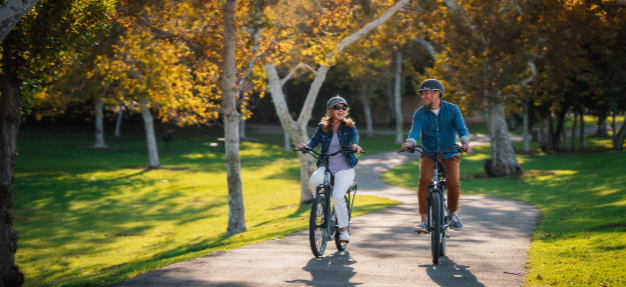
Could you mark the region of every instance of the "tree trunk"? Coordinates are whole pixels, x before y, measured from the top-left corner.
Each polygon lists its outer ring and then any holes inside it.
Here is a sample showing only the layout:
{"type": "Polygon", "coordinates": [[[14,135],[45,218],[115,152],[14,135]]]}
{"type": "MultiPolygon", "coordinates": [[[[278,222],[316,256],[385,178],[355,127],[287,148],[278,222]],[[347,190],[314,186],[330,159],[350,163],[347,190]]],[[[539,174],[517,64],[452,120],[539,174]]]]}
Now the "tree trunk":
{"type": "Polygon", "coordinates": [[[550,125],[551,123],[551,116],[549,111],[548,114],[544,116],[541,122],[541,148],[543,152],[548,152],[546,151],[552,150],[551,131],[550,125]]]}
{"type": "Polygon", "coordinates": [[[140,98],[141,109],[141,113],[144,123],[145,130],[146,134],[149,160],[149,169],[156,169],[160,168],[157,143],[156,141],[154,127],[153,118],[149,109],[146,98],[140,98]]]}
{"type": "Polygon", "coordinates": [[[626,114],[624,120],[619,131],[620,132],[614,133],[613,140],[613,149],[617,150],[621,150],[623,149],[623,145],[626,134],[626,114]]]}
{"type": "Polygon", "coordinates": [[[576,113],[574,109],[573,115],[574,113],[574,120],[572,128],[571,143],[571,148],[570,146],[571,151],[574,151],[575,149],[575,141],[576,137],[575,133],[576,133],[577,120],[578,118],[576,113]]]}
{"type": "Polygon", "coordinates": [[[616,113],[614,110],[612,113],[612,121],[611,128],[612,126],[613,135],[617,134],[616,133],[616,113]]]}
{"type": "MultiPolygon", "coordinates": [[[[560,108],[556,114],[557,121],[556,130],[552,131],[551,130],[552,142],[552,149],[556,151],[561,150],[561,137],[565,129],[564,126],[565,117],[567,112],[568,112],[569,108],[565,108],[560,108]]],[[[550,127],[554,127],[551,119],[550,123],[550,127]]]]}
{"type": "MultiPolygon", "coordinates": [[[[280,121],[283,128],[289,137],[296,146],[302,143],[308,142],[308,136],[306,133],[306,125],[302,126],[299,122],[294,121],[290,114],[283,95],[279,77],[275,66],[270,64],[266,64],[265,68],[267,75],[268,86],[280,121]]],[[[315,170],[315,165],[312,159],[307,154],[298,153],[300,164],[300,174],[301,190],[300,205],[308,204],[313,201],[314,197],[313,191],[310,190],[308,183],[310,177],[315,170]]],[[[322,69],[327,66],[321,66],[316,75],[316,80],[321,76],[325,77],[328,68],[322,69]],[[324,75],[319,75],[321,71],[324,75]]],[[[307,113],[311,114],[312,110],[312,105],[309,106],[305,105],[300,113],[307,113]]],[[[317,94],[313,95],[310,91],[307,96],[307,100],[311,97],[317,97],[317,94]]]]}
{"type": "Polygon", "coordinates": [[[489,119],[491,120],[490,126],[492,138],[492,156],[491,163],[484,166],[487,167],[486,173],[487,172],[489,176],[509,176],[520,175],[523,173],[523,169],[516,159],[505,118],[504,107],[502,103],[498,104],[491,104],[489,109],[490,113],[489,119]]]}
{"type": "Polygon", "coordinates": [[[239,137],[240,139],[244,139],[248,136],[246,136],[245,125],[245,120],[243,119],[243,115],[241,115],[239,125],[239,137]]]}
{"type": "Polygon", "coordinates": [[[240,170],[239,145],[239,126],[240,116],[237,111],[236,107],[235,90],[235,82],[236,62],[235,58],[237,35],[237,30],[235,23],[236,0],[227,0],[224,5],[224,39],[223,62],[221,80],[222,104],[222,112],[224,119],[226,163],[228,190],[229,216],[227,235],[233,235],[247,231],[245,224],[245,210],[244,205],[240,170]]]}
{"type": "Polygon", "coordinates": [[[391,128],[395,127],[396,123],[395,106],[394,102],[393,87],[393,82],[389,79],[387,92],[388,100],[388,107],[390,116],[389,121],[389,127],[391,128]]]}
{"type": "Polygon", "coordinates": [[[580,115],[581,119],[580,126],[580,145],[582,149],[586,149],[585,129],[584,115],[584,111],[581,107],[580,115]]]}
{"type": "Polygon", "coordinates": [[[593,135],[596,137],[605,138],[609,137],[607,128],[606,127],[606,112],[600,112],[598,116],[597,129],[596,133],[593,135]]]}
{"type": "Polygon", "coordinates": [[[15,254],[17,247],[18,233],[13,228],[13,216],[11,210],[13,205],[14,193],[13,185],[14,181],[13,169],[17,155],[17,147],[16,142],[21,121],[21,89],[22,81],[18,76],[17,69],[20,65],[19,58],[14,52],[12,37],[7,37],[2,44],[2,75],[0,75],[0,287],[6,287],[21,286],[24,282],[24,277],[15,263],[15,254]]]}
{"type": "Polygon", "coordinates": [[[526,98],[526,104],[524,105],[523,118],[523,151],[526,155],[530,153],[529,144],[529,114],[530,102],[530,98],[526,98]]]}
{"type": "Polygon", "coordinates": [[[104,140],[103,117],[103,109],[104,99],[109,91],[110,84],[106,84],[103,90],[102,96],[100,98],[96,99],[95,108],[96,113],[95,117],[96,135],[96,141],[94,147],[97,148],[103,148],[107,147],[104,140]]]}
{"type": "Polygon", "coordinates": [[[284,151],[287,152],[291,152],[291,141],[289,136],[287,132],[285,130],[284,132],[284,151]]]}
{"type": "Polygon", "coordinates": [[[395,84],[394,95],[394,100],[396,120],[396,133],[395,144],[401,144],[405,142],[403,131],[403,120],[401,106],[401,85],[402,63],[402,57],[400,53],[397,53],[396,62],[395,84]]]}
{"type": "MultiPolygon", "coordinates": [[[[371,111],[370,102],[371,95],[368,93],[363,93],[361,97],[362,102],[364,110],[365,119],[366,119],[367,132],[367,137],[373,137],[374,134],[373,129],[373,124],[371,111]]],[[[365,88],[364,91],[368,91],[365,88]]]]}
{"type": "Polygon", "coordinates": [[[118,137],[121,136],[120,131],[123,113],[123,108],[124,106],[122,101],[119,101],[118,115],[117,116],[115,130],[114,136],[118,137]]]}
{"type": "Polygon", "coordinates": [[[96,112],[95,118],[96,134],[96,139],[94,147],[97,148],[105,148],[106,146],[104,139],[103,122],[103,104],[104,100],[101,98],[97,99],[96,100],[95,108],[96,112]]]}
{"type": "MultiPolygon", "coordinates": [[[[297,121],[293,120],[290,115],[284,97],[282,90],[282,84],[275,67],[272,63],[267,63],[265,67],[269,89],[278,115],[282,126],[287,132],[295,144],[299,144],[308,141],[308,136],[306,133],[306,128],[311,117],[313,106],[330,67],[322,64],[315,73],[313,82],[310,87],[302,109],[297,121]]],[[[340,42],[337,47],[326,55],[327,62],[334,62],[333,58],[347,47],[362,38],[377,27],[388,20],[391,16],[408,4],[409,0],[400,0],[386,11],[379,17],[368,23],[356,32],[350,35],[340,42]]],[[[307,155],[299,153],[301,176],[301,204],[306,204],[314,201],[313,192],[309,190],[308,181],[311,175],[315,171],[313,160],[307,155]]]]}

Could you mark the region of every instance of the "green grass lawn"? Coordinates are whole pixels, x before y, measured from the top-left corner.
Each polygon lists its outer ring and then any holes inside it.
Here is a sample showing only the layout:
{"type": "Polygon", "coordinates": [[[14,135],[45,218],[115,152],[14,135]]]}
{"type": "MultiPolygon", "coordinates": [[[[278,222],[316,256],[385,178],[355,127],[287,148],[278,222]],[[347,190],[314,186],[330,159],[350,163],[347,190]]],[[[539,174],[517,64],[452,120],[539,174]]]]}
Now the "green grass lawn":
{"type": "MultiPolygon", "coordinates": [[[[209,144],[222,134],[219,128],[188,131],[177,128],[169,147],[172,152],[160,154],[161,164],[166,168],[158,170],[145,170],[148,155],[142,129],[117,139],[107,137],[108,143],[117,148],[107,150],[86,148],[95,141],[92,133],[81,133],[38,131],[22,131],[18,140],[18,157],[15,169],[15,227],[20,236],[16,260],[26,278],[26,286],[46,285],[63,286],[105,286],[169,264],[203,256],[217,250],[228,249],[255,242],[284,236],[307,228],[309,206],[298,207],[300,192],[298,159],[295,152],[282,152],[282,136],[250,134],[259,141],[245,141],[241,145],[242,180],[248,232],[230,237],[225,236],[228,214],[227,191],[224,154],[209,152],[209,144]]],[[[355,216],[397,204],[393,201],[377,197],[359,196],[356,201],[355,216]]],[[[368,140],[362,144],[369,152],[385,150],[388,138],[381,137],[368,140]]]]}
{"type": "MultiPolygon", "coordinates": [[[[462,194],[497,196],[529,202],[541,210],[541,216],[537,228],[532,235],[532,244],[529,253],[528,272],[525,278],[525,285],[533,286],[626,286],[626,280],[626,213],[626,176],[623,172],[626,159],[626,152],[607,151],[606,147],[610,145],[610,140],[589,139],[589,144],[595,152],[546,154],[538,152],[536,144],[531,146],[537,154],[527,155],[518,155],[518,159],[528,173],[524,177],[472,179],[472,175],[483,173],[483,160],[489,157],[489,147],[474,147],[475,154],[462,157],[461,171],[463,179],[461,183],[462,194]]],[[[387,183],[412,189],[416,189],[418,162],[412,162],[391,170],[384,174],[383,178],[387,183]]],[[[522,143],[514,143],[518,146],[522,143]]]]}

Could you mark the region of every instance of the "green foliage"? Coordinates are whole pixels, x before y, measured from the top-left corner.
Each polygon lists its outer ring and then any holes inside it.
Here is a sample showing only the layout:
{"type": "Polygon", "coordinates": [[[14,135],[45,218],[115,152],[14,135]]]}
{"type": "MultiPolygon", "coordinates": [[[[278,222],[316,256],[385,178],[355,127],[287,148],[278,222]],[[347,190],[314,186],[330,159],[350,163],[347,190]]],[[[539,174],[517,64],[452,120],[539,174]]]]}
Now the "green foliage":
{"type": "Polygon", "coordinates": [[[116,0],[87,0],[83,1],[65,0],[42,0],[22,18],[6,38],[10,38],[11,47],[3,45],[3,49],[13,49],[18,58],[14,61],[20,68],[14,70],[23,82],[23,114],[29,114],[34,101],[33,95],[40,90],[44,77],[55,77],[55,74],[50,72],[63,66],[80,64],[82,59],[89,55],[98,42],[109,32],[109,16],[114,12],[116,0]]]}
{"type": "MultiPolygon", "coordinates": [[[[533,240],[529,254],[528,272],[525,279],[527,286],[543,286],[547,285],[562,286],[621,286],[626,284],[626,271],[623,267],[623,263],[626,258],[626,237],[624,237],[626,217],[624,211],[626,207],[626,179],[623,175],[622,166],[626,156],[625,152],[581,153],[518,155],[518,159],[526,169],[526,175],[520,178],[504,178],[472,179],[472,175],[482,173],[483,160],[489,157],[489,147],[474,147],[475,155],[462,157],[461,173],[463,179],[461,183],[461,193],[504,197],[528,202],[539,208],[542,214],[537,228],[532,235],[533,240]]],[[[384,180],[388,183],[414,189],[417,183],[417,171],[420,165],[413,162],[384,173],[384,180]]],[[[589,145],[597,147],[610,146],[610,141],[590,139],[589,145]]]]}
{"type": "MultiPolygon", "coordinates": [[[[46,282],[56,286],[105,286],[172,263],[197,258],[218,250],[229,249],[274,237],[278,238],[307,228],[309,206],[298,207],[300,191],[298,158],[295,152],[287,153],[282,151],[282,135],[273,136],[255,135],[261,141],[241,143],[242,175],[248,232],[231,237],[225,236],[228,217],[227,189],[224,154],[211,152],[209,143],[224,135],[217,129],[197,129],[193,134],[178,129],[169,147],[172,153],[161,153],[161,162],[166,168],[159,170],[146,170],[141,167],[146,162],[145,141],[142,136],[126,136],[118,142],[109,139],[115,148],[105,150],[80,147],[92,144],[92,134],[40,132],[22,132],[18,142],[20,151],[15,172],[15,228],[20,235],[16,260],[27,279],[27,287],[46,282]]],[[[356,216],[393,205],[398,203],[377,197],[358,196],[356,200],[356,216]]]]}

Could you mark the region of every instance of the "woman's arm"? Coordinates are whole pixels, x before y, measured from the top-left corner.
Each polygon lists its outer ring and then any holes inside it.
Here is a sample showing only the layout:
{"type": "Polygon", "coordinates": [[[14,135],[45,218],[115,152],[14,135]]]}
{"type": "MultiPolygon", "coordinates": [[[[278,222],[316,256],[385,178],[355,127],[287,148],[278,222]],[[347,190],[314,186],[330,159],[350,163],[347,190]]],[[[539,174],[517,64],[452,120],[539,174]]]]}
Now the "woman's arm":
{"type": "Polygon", "coordinates": [[[315,133],[313,136],[306,144],[309,148],[315,148],[321,141],[323,130],[321,123],[317,128],[315,133]]]}

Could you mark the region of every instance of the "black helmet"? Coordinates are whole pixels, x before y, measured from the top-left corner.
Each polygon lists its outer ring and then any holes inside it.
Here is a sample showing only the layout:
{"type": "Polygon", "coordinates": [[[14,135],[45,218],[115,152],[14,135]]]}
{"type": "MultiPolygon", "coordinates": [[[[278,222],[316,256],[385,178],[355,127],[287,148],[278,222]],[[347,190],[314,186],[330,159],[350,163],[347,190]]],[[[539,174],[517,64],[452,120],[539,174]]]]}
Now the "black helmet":
{"type": "Polygon", "coordinates": [[[440,96],[444,96],[444,88],[441,82],[435,79],[428,79],[423,82],[420,85],[418,93],[421,93],[421,91],[426,90],[436,90],[440,91],[440,96]]]}
{"type": "Polygon", "coordinates": [[[337,95],[337,96],[330,99],[327,103],[327,109],[328,109],[338,104],[342,104],[346,105],[347,108],[348,106],[348,105],[346,101],[341,97],[337,95]]]}

